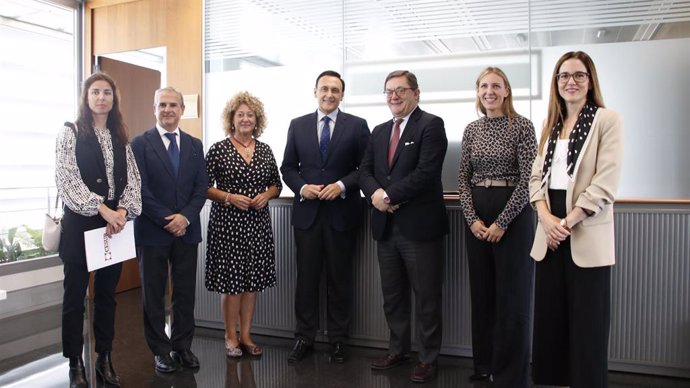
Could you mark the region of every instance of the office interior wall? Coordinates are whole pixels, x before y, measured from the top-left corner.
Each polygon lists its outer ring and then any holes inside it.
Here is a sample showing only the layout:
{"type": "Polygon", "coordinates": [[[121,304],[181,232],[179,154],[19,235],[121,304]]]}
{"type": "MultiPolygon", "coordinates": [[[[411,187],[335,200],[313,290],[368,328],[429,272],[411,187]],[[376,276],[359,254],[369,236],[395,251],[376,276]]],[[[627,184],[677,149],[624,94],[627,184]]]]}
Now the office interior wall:
{"type": "MultiPolygon", "coordinates": [[[[624,168],[618,198],[649,200],[664,199],[681,200],[690,198],[690,179],[682,175],[689,158],[682,148],[690,135],[687,130],[688,110],[684,108],[690,88],[687,70],[689,63],[690,14],[684,10],[687,2],[664,6],[652,1],[585,4],[551,3],[543,1],[499,1],[488,4],[431,1],[424,5],[409,2],[406,7],[386,0],[372,4],[348,0],[333,0],[315,3],[292,0],[280,7],[272,7],[273,2],[237,1],[230,6],[219,0],[206,1],[205,47],[206,116],[210,120],[205,132],[208,146],[223,137],[218,117],[224,103],[237,91],[248,90],[264,100],[269,126],[262,139],[270,145],[280,164],[290,119],[317,109],[313,94],[314,77],[321,71],[329,68],[342,72],[347,83],[341,109],[366,118],[371,128],[391,117],[382,92],[385,75],[394,69],[408,69],[420,76],[420,107],[445,119],[449,146],[444,168],[444,190],[457,191],[456,177],[462,133],[469,122],[478,118],[474,104],[474,84],[476,76],[484,66],[495,65],[504,68],[514,86],[516,111],[534,122],[538,136],[546,112],[552,67],[560,55],[571,50],[584,50],[591,54],[598,68],[607,106],[623,114],[625,135],[624,168]],[[564,13],[573,16],[563,20],[559,19],[564,13]]],[[[282,195],[293,194],[286,188],[282,195]]]]}
{"type": "MultiPolygon", "coordinates": [[[[191,94],[199,96],[199,104],[203,105],[202,78],[202,0],[100,0],[85,3],[84,12],[85,44],[84,74],[91,74],[95,54],[99,55],[166,46],[166,72],[168,85],[173,86],[186,95],[191,94]]],[[[201,115],[197,118],[183,119],[180,124],[181,128],[196,137],[202,138],[203,119],[201,115]]]]}

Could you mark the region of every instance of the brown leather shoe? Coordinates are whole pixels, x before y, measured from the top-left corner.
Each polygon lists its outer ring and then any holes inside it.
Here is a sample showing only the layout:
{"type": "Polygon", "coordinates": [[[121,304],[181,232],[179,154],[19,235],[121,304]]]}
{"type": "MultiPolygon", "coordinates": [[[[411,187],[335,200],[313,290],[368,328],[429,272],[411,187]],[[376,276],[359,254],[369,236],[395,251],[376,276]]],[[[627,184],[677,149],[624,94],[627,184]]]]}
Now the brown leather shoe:
{"type": "Polygon", "coordinates": [[[432,380],[434,378],[436,366],[432,364],[422,362],[418,362],[415,366],[411,375],[410,380],[416,383],[425,383],[432,380]]]}
{"type": "Polygon", "coordinates": [[[389,353],[384,356],[377,359],[370,364],[371,369],[378,370],[384,370],[392,368],[397,366],[409,360],[409,355],[405,354],[395,354],[389,353]]]}

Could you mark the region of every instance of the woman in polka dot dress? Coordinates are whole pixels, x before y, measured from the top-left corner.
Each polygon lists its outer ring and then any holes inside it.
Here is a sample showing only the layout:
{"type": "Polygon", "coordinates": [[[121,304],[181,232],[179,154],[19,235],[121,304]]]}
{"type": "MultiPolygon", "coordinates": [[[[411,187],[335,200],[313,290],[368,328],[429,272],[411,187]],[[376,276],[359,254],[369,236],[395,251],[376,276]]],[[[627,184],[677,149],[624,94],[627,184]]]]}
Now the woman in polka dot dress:
{"type": "Polygon", "coordinates": [[[276,284],[274,243],[268,204],[269,199],[278,197],[282,187],[277,165],[271,149],[268,145],[257,140],[264,130],[266,123],[263,105],[256,97],[246,92],[239,92],[227,103],[222,115],[224,128],[227,138],[212,145],[206,157],[210,188],[207,193],[213,202],[208,228],[205,285],[208,290],[221,293],[221,307],[225,325],[226,353],[228,357],[239,357],[246,353],[255,356],[262,355],[262,349],[252,341],[250,334],[257,293],[276,284]],[[239,339],[235,328],[240,321],[239,339]]]}

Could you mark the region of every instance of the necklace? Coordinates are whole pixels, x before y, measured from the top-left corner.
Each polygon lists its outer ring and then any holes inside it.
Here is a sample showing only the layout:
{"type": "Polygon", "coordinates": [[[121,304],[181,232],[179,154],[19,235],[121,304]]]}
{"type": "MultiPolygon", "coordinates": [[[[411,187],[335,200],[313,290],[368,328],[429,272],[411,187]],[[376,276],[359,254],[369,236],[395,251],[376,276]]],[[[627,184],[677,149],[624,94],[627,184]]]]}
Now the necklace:
{"type": "Polygon", "coordinates": [[[251,151],[249,148],[252,143],[252,141],[255,139],[250,139],[250,141],[245,144],[245,143],[240,142],[237,138],[233,136],[233,140],[244,147],[245,149],[245,154],[248,159],[251,155],[251,151]]]}

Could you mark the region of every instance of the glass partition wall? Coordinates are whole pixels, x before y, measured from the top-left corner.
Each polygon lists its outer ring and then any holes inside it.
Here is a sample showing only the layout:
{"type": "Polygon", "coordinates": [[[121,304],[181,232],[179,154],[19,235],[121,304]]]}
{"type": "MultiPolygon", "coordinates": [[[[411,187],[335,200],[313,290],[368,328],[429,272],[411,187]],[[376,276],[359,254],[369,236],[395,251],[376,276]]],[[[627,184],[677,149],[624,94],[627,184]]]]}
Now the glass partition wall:
{"type": "MultiPolygon", "coordinates": [[[[624,166],[619,198],[642,199],[690,199],[690,180],[684,170],[690,165],[690,153],[684,151],[690,140],[690,111],[686,108],[690,95],[690,1],[580,1],[510,0],[487,2],[476,0],[423,0],[400,1],[328,0],[319,2],[299,0],[206,0],[205,5],[205,147],[223,138],[220,116],[225,102],[238,91],[249,90],[264,102],[269,124],[261,139],[271,146],[280,165],[290,119],[317,109],[313,92],[316,75],[327,68],[343,73],[346,88],[341,109],[367,119],[370,128],[391,118],[382,93],[384,77],[392,70],[407,69],[419,76],[421,108],[444,118],[449,145],[444,168],[444,189],[449,192],[457,191],[456,177],[462,134],[466,125],[479,117],[475,107],[475,80],[485,66],[501,66],[512,83],[516,110],[533,121],[539,133],[547,111],[551,72],[558,57],[567,51],[580,50],[590,53],[597,66],[606,106],[623,114],[625,135],[624,166]]],[[[291,195],[286,187],[282,195],[291,195]]]]}
{"type": "Polygon", "coordinates": [[[2,0],[0,4],[0,40],[2,47],[0,58],[0,158],[0,264],[45,256],[53,253],[45,252],[41,246],[41,231],[46,211],[54,212],[56,192],[54,175],[55,141],[58,130],[64,121],[73,119],[76,111],[78,54],[77,45],[77,3],[72,1],[72,6],[54,4],[46,1],[24,0],[2,0]]]}

